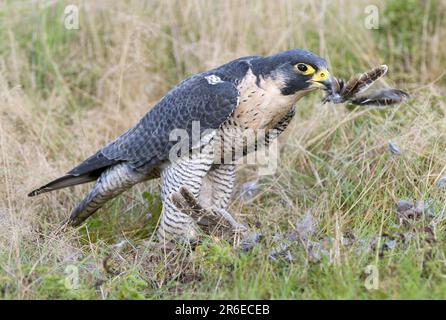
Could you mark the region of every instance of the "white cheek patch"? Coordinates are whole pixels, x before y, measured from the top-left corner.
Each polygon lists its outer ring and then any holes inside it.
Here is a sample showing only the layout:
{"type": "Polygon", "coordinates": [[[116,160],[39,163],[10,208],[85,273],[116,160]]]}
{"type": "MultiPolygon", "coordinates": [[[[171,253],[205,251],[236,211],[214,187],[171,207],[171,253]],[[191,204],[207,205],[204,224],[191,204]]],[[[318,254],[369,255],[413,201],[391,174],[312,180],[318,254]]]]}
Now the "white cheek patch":
{"type": "Polygon", "coordinates": [[[210,76],[206,76],[205,78],[210,85],[215,85],[219,83],[222,83],[223,82],[220,77],[219,77],[215,75],[208,75],[210,76]]]}

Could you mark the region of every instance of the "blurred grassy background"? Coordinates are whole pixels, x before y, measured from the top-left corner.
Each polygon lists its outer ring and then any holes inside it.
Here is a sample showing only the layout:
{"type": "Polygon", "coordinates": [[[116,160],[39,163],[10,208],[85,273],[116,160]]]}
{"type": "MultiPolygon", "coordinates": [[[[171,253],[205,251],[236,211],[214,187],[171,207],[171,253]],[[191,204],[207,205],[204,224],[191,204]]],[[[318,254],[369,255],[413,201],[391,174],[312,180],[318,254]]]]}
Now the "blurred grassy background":
{"type": "MultiPolygon", "coordinates": [[[[382,234],[400,232],[394,206],[398,199],[433,200],[439,213],[444,210],[445,194],[434,186],[446,170],[445,75],[446,53],[446,2],[439,0],[346,1],[234,1],[15,1],[7,0],[0,3],[0,295],[5,298],[271,298],[446,298],[446,266],[443,219],[436,225],[434,241],[426,241],[424,232],[418,232],[410,241],[381,256],[379,245],[366,252],[339,245],[342,235],[353,234],[357,240],[375,236],[382,242],[382,234]],[[391,68],[385,83],[409,91],[413,99],[396,108],[385,110],[348,110],[342,106],[322,105],[318,93],[299,101],[299,113],[282,142],[281,162],[277,174],[259,179],[256,198],[246,204],[235,194],[232,210],[239,219],[260,230],[270,239],[274,233],[293,229],[297,220],[309,209],[319,222],[316,238],[328,240],[329,259],[313,264],[302,247],[295,246],[293,263],[268,262],[267,254],[274,245],[270,240],[249,254],[239,255],[226,243],[211,239],[199,246],[192,256],[151,257],[147,252],[159,207],[157,181],[141,185],[114,201],[80,229],[58,232],[58,226],[89,186],[60,191],[33,199],[26,198],[27,192],[68,170],[131,126],[170,88],[186,77],[244,55],[266,55],[297,47],[312,50],[328,59],[333,74],[345,78],[384,62],[391,68]],[[121,273],[112,276],[103,270],[102,262],[113,243],[126,238],[132,245],[115,259],[121,273]],[[80,30],[66,30],[63,23],[64,9],[70,3],[79,7],[80,30]],[[364,267],[375,264],[380,270],[379,290],[367,290],[364,286],[364,267]],[[379,30],[365,29],[365,7],[375,4],[379,10],[379,30]],[[80,283],[77,290],[66,289],[67,265],[79,269],[80,283]],[[394,141],[403,152],[398,158],[386,151],[388,141],[394,141]]],[[[244,166],[238,172],[239,184],[256,179],[255,168],[244,166]]],[[[422,230],[424,221],[415,230],[422,230]]]]}

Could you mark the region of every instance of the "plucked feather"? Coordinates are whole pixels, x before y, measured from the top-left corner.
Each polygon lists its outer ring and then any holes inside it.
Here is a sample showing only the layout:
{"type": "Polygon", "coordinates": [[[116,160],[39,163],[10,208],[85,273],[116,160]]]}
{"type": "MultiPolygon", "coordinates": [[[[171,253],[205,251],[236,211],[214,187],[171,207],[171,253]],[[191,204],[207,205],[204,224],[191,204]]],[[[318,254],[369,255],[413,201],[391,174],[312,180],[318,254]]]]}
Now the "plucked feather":
{"type": "Polygon", "coordinates": [[[386,74],[389,68],[385,65],[380,66],[376,67],[369,71],[352,77],[345,85],[341,90],[340,94],[345,100],[349,100],[368,89],[372,84],[386,74]]]}
{"type": "Polygon", "coordinates": [[[401,90],[390,88],[384,88],[374,92],[367,96],[358,97],[350,101],[352,104],[366,106],[386,106],[395,104],[400,103],[405,99],[409,97],[407,93],[401,90]]]}
{"type": "Polygon", "coordinates": [[[387,73],[388,69],[387,65],[381,65],[367,72],[354,76],[347,82],[341,79],[334,78],[332,82],[331,87],[327,89],[327,94],[323,102],[342,103],[348,101],[353,104],[363,106],[386,106],[396,104],[401,102],[410,95],[401,90],[390,88],[384,88],[367,95],[360,96],[361,93],[367,90],[370,86],[387,73]]]}

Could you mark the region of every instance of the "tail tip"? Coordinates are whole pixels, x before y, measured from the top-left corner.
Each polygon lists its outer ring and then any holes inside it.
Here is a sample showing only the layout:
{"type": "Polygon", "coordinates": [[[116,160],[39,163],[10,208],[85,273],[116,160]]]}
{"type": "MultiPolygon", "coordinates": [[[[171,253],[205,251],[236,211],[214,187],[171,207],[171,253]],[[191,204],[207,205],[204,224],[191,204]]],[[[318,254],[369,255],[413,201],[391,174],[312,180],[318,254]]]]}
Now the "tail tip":
{"type": "Polygon", "coordinates": [[[33,197],[45,192],[46,191],[45,189],[47,188],[40,188],[36,189],[30,192],[30,194],[29,192],[27,196],[29,197],[33,197]]]}

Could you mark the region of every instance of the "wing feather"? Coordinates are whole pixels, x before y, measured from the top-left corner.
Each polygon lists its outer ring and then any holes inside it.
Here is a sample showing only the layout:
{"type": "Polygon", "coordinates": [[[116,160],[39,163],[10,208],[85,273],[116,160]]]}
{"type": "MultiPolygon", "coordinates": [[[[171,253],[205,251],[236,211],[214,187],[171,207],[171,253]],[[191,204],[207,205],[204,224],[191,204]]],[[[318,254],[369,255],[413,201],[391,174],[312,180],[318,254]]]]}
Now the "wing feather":
{"type": "Polygon", "coordinates": [[[238,90],[232,82],[222,80],[213,84],[206,79],[206,74],[201,74],[188,79],[172,90],[133,127],[117,139],[102,149],[100,153],[110,160],[115,161],[125,161],[135,168],[155,165],[168,158],[170,149],[178,142],[169,140],[172,131],[176,129],[184,130],[191,138],[193,121],[198,121],[201,133],[209,129],[216,129],[232,114],[238,103],[238,90]]]}
{"type": "MultiPolygon", "coordinates": [[[[217,129],[233,112],[237,106],[239,93],[235,84],[244,76],[249,68],[251,60],[260,57],[245,57],[233,61],[213,70],[193,76],[183,81],[168,93],[132,128],[71,170],[64,176],[30,193],[30,196],[49,191],[95,180],[107,168],[121,162],[127,162],[132,168],[146,167],[154,167],[168,158],[170,149],[179,142],[170,140],[170,133],[176,129],[183,129],[192,138],[192,122],[198,121],[200,130],[197,138],[200,139],[203,132],[210,129],[217,129]]],[[[196,142],[192,139],[191,145],[196,142]]]]}

